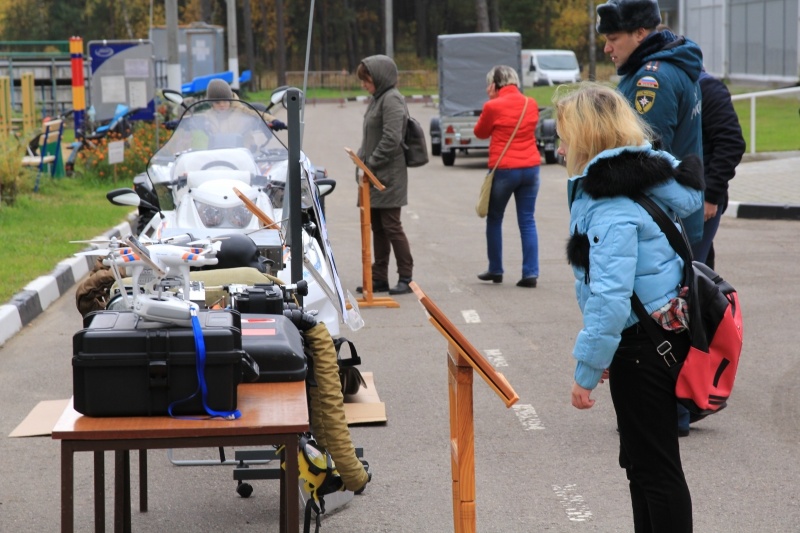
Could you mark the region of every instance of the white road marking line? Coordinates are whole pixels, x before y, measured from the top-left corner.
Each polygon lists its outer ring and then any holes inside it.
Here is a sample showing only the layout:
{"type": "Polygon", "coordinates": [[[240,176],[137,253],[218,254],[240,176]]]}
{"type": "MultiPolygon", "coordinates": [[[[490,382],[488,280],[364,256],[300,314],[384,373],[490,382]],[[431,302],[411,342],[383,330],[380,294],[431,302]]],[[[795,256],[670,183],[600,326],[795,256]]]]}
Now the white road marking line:
{"type": "Polygon", "coordinates": [[[512,407],[521,423],[523,427],[526,431],[535,430],[541,430],[545,429],[534,408],[529,404],[517,404],[512,407]]]}
{"type": "Polygon", "coordinates": [[[462,315],[466,323],[480,323],[481,321],[479,315],[476,310],[462,310],[462,315]]]}
{"type": "Polygon", "coordinates": [[[457,282],[452,282],[448,284],[448,289],[450,293],[461,293],[462,291],[460,284],[457,282]]]}
{"type": "Polygon", "coordinates": [[[553,485],[552,487],[566,513],[569,520],[576,522],[584,522],[591,521],[593,516],[582,496],[576,493],[576,484],[568,484],[563,486],[553,485]]]}
{"type": "Polygon", "coordinates": [[[486,354],[487,358],[492,364],[496,368],[504,367],[508,367],[508,364],[506,360],[499,349],[488,349],[483,351],[486,354]]]}

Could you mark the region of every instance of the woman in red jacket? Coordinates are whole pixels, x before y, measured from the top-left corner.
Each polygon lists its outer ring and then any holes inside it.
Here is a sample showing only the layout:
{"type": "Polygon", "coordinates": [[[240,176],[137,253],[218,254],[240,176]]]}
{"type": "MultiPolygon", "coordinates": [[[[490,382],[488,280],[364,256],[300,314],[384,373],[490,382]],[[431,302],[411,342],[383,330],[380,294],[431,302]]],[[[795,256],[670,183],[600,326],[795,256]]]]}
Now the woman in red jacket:
{"type": "Polygon", "coordinates": [[[491,69],[487,76],[487,93],[490,99],[484,106],[473,133],[479,138],[491,138],[490,142],[488,168],[493,168],[500,161],[494,175],[486,221],[486,238],[489,263],[488,270],[478,275],[479,280],[501,283],[503,278],[502,247],[502,225],[505,209],[512,195],[515,199],[518,224],[521,236],[523,257],[522,278],[517,282],[517,286],[531,288],[536,287],[539,274],[538,253],[538,238],[534,216],[535,204],[539,187],[539,174],[540,156],[534,135],[538,117],[538,107],[535,99],[522,95],[518,74],[512,67],[501,65],[491,69]],[[500,157],[519,121],[519,127],[505,153],[500,157]],[[529,103],[520,123],[526,99],[529,103]]]}

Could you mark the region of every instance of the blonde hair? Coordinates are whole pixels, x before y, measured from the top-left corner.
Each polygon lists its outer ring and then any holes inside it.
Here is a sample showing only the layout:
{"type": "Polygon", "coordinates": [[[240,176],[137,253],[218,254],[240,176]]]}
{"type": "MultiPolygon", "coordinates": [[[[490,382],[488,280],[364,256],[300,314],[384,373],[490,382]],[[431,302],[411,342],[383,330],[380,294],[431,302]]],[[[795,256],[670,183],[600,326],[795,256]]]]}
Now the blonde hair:
{"type": "Polygon", "coordinates": [[[556,120],[558,135],[567,144],[566,166],[571,176],[583,173],[587,164],[602,151],[613,148],[627,146],[639,146],[652,139],[652,132],[645,122],[638,117],[627,100],[613,88],[596,83],[585,82],[580,84],[573,90],[564,90],[565,86],[559,87],[554,94],[553,101],[556,111],[556,120]]]}

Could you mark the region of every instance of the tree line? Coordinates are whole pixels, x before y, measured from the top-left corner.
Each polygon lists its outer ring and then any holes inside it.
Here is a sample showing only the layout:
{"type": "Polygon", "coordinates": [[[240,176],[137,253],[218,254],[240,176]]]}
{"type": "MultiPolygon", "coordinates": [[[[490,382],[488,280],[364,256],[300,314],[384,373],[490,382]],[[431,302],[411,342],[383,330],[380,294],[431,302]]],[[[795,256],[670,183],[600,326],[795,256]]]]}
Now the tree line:
{"type": "MultiPolygon", "coordinates": [[[[574,50],[583,64],[589,59],[589,25],[593,18],[595,0],[464,0],[393,0],[392,30],[395,59],[402,70],[434,68],[438,35],[490,31],[514,31],[521,33],[523,48],[564,48],[574,50]]],[[[148,38],[149,26],[165,26],[164,1],[156,0],[0,0],[3,41],[65,40],[72,36],[81,36],[85,41],[148,38]]],[[[241,66],[257,73],[268,71],[282,73],[288,70],[302,70],[305,60],[311,0],[234,0],[236,4],[238,48],[241,66]]],[[[311,70],[354,72],[361,58],[386,51],[385,2],[381,0],[315,0],[310,65],[311,70]]],[[[226,27],[226,0],[179,0],[179,23],[183,25],[199,21],[226,27]]]]}

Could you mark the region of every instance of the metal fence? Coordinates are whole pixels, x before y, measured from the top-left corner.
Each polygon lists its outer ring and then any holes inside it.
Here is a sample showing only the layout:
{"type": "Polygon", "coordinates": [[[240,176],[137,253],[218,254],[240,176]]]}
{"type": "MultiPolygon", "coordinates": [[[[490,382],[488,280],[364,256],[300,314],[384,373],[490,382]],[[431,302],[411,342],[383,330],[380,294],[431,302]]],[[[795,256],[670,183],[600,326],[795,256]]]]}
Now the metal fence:
{"type": "MultiPolygon", "coordinates": [[[[308,73],[307,88],[325,89],[343,92],[348,91],[361,91],[361,84],[355,73],[350,73],[346,71],[313,71],[308,73]]],[[[398,76],[398,87],[402,89],[415,89],[426,92],[435,92],[438,88],[438,73],[434,71],[418,70],[420,71],[399,71],[398,76]]],[[[286,76],[286,83],[291,86],[302,88],[304,81],[304,71],[287,71],[286,76]]],[[[267,73],[260,76],[259,83],[261,87],[272,88],[277,87],[277,73],[267,73]]]]}
{"type": "MultiPolygon", "coordinates": [[[[16,111],[21,111],[21,87],[19,81],[24,73],[34,73],[37,106],[41,109],[42,116],[53,116],[72,108],[72,75],[70,58],[65,59],[18,59],[6,58],[0,59],[0,75],[7,76],[12,80],[11,100],[12,108],[16,111]]],[[[90,72],[90,62],[84,62],[85,79],[89,80],[90,72]]],[[[91,97],[87,82],[87,99],[91,97]]]]}
{"type": "Polygon", "coordinates": [[[731,101],[744,100],[750,100],[750,142],[748,143],[750,148],[750,153],[756,154],[756,100],[758,97],[771,96],[778,96],[792,94],[800,94],[800,87],[794,87],[790,88],[755,92],[731,96],[731,101]]]}

